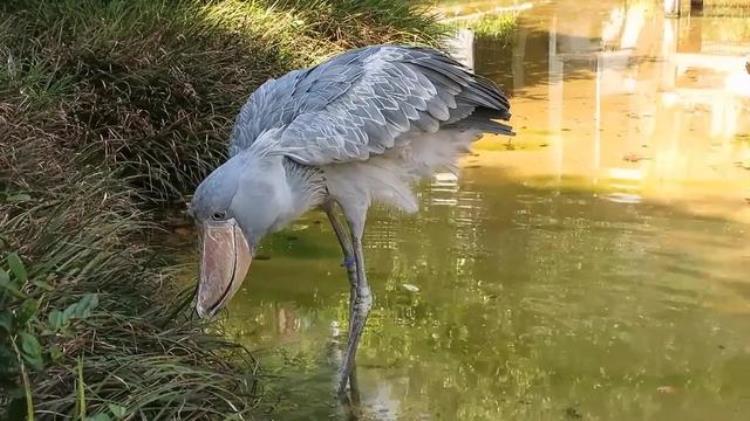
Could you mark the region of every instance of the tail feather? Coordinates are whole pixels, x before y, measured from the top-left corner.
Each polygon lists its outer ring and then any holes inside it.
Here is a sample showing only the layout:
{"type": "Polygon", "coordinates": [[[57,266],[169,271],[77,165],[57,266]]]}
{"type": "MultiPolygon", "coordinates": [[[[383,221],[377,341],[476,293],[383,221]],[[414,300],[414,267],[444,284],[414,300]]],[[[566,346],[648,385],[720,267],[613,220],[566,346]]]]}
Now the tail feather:
{"type": "Polygon", "coordinates": [[[440,118],[440,128],[457,128],[461,130],[472,129],[511,136],[515,135],[511,126],[497,121],[502,120],[506,121],[510,119],[510,104],[508,98],[494,82],[487,78],[477,75],[453,58],[433,49],[411,47],[404,60],[409,65],[416,71],[427,78],[439,92],[439,103],[444,104],[447,109],[448,118],[440,118]]]}
{"type": "Polygon", "coordinates": [[[495,120],[498,119],[508,120],[504,116],[508,114],[506,110],[498,110],[479,107],[470,115],[449,125],[463,130],[468,129],[473,129],[480,130],[486,133],[490,133],[511,136],[515,136],[515,133],[510,125],[505,124],[495,120]]]}

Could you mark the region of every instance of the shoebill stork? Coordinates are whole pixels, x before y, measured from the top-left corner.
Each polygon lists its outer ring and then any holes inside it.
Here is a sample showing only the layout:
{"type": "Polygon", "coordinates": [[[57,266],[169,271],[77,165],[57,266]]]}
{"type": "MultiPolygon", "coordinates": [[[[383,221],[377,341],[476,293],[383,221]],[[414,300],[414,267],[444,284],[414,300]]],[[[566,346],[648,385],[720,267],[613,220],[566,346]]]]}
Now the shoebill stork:
{"type": "Polygon", "coordinates": [[[367,278],[362,240],[368,208],[374,202],[382,202],[407,212],[417,212],[418,204],[412,189],[415,182],[441,168],[454,169],[458,157],[485,132],[513,135],[511,127],[495,120],[509,120],[509,101],[493,83],[476,75],[455,60],[434,49],[386,45],[348,51],[310,68],[293,71],[277,79],[267,81],[253,93],[238,115],[231,135],[228,160],[214,171],[198,186],[190,205],[190,212],[202,229],[201,262],[196,310],[200,316],[211,316],[232,298],[245,277],[257,246],[264,236],[280,229],[310,209],[319,208],[326,212],[341,247],[350,286],[348,341],[338,379],[338,391],[344,392],[353,372],[358,343],[373,301],[367,278]]]}

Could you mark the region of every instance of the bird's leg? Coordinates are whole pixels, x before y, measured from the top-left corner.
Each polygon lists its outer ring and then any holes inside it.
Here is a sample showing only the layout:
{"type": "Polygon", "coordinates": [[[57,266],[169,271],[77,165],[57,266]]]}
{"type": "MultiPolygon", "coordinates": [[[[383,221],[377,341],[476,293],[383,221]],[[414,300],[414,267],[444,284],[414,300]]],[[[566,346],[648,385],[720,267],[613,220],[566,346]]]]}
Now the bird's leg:
{"type": "MultiPolygon", "coordinates": [[[[326,202],[323,206],[338,240],[344,257],[343,265],[346,269],[350,286],[349,307],[349,328],[348,337],[352,336],[351,330],[353,317],[356,281],[356,266],[350,234],[345,224],[338,215],[335,210],[335,202],[326,202]]],[[[357,386],[356,371],[356,367],[352,366],[348,376],[349,383],[352,388],[352,399],[355,403],[359,401],[357,386]]]]}
{"type": "Polygon", "coordinates": [[[351,321],[354,301],[356,280],[356,266],[350,236],[346,227],[334,210],[334,203],[328,202],[323,207],[327,215],[341,247],[344,258],[343,264],[346,270],[350,286],[349,313],[349,319],[351,321]]]}
{"type": "MultiPolygon", "coordinates": [[[[372,304],[372,298],[370,289],[366,278],[363,251],[361,239],[364,231],[364,217],[359,221],[349,221],[356,269],[355,278],[354,298],[349,325],[349,335],[344,359],[344,363],[341,369],[339,385],[339,393],[345,392],[348,380],[357,380],[354,375],[357,347],[365,326],[366,321],[372,304]]],[[[357,393],[357,388],[356,381],[351,381],[352,393],[357,393]]]]}

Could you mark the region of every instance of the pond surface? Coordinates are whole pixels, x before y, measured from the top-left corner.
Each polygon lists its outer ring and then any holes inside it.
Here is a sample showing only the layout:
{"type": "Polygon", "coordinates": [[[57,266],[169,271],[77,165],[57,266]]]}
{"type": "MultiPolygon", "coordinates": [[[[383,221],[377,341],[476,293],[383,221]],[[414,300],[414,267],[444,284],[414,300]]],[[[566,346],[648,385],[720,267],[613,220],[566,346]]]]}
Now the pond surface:
{"type": "MultiPolygon", "coordinates": [[[[371,211],[365,242],[369,276],[376,301],[358,355],[363,418],[418,420],[580,419],[745,420],[750,409],[750,76],[745,72],[744,55],[750,53],[750,19],[739,17],[694,17],[664,21],[658,1],[596,2],[561,1],[527,6],[519,17],[519,29],[510,45],[475,35],[464,38],[462,56],[511,93],[516,139],[484,138],[464,162],[460,181],[444,173],[420,187],[421,213],[407,217],[381,208],[371,211]]],[[[348,286],[334,234],[322,214],[313,212],[285,231],[268,238],[227,315],[229,332],[257,355],[267,376],[264,386],[275,419],[340,419],[349,416],[333,399],[333,384],[345,340],[348,286]]]]}

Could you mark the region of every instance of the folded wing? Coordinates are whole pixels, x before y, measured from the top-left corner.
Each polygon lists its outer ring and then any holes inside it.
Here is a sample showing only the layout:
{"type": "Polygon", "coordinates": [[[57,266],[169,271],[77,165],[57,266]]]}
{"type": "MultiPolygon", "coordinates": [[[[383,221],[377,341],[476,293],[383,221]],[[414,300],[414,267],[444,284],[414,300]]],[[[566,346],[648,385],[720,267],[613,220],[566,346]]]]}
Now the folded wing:
{"type": "Polygon", "coordinates": [[[310,69],[293,72],[277,80],[267,82],[252,95],[237,120],[230,149],[232,154],[252,145],[258,139],[264,140],[263,133],[273,129],[275,135],[265,137],[273,150],[305,165],[321,165],[366,160],[408,140],[407,132],[435,132],[443,128],[470,127],[489,132],[512,135],[511,127],[495,120],[506,120],[510,117],[508,100],[492,82],[474,75],[462,65],[440,52],[431,49],[391,46],[380,46],[351,51],[310,69]]]}

